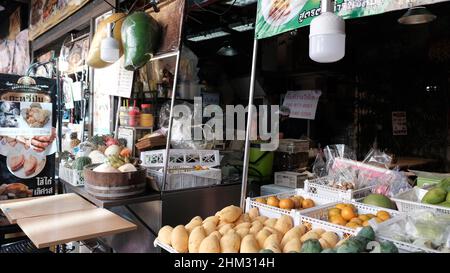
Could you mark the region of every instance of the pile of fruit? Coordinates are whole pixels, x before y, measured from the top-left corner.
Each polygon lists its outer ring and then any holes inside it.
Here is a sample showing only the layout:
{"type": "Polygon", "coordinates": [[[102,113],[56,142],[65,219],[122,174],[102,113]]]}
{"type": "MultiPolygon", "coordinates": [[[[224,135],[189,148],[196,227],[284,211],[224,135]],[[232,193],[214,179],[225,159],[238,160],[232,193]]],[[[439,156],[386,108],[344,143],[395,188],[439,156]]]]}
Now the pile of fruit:
{"type": "Polygon", "coordinates": [[[359,227],[365,227],[369,226],[369,220],[374,219],[378,224],[392,218],[388,211],[380,210],[375,214],[358,214],[357,208],[352,204],[340,203],[332,208],[328,209],[328,221],[335,224],[355,229],[359,227]]]}
{"type": "Polygon", "coordinates": [[[199,216],[194,217],[187,225],[179,225],[174,228],[170,226],[165,226],[160,229],[158,233],[158,240],[163,243],[170,246],[180,253],[280,253],[301,252],[302,247],[308,240],[317,239],[321,248],[330,248],[335,247],[339,240],[338,235],[333,232],[327,232],[321,229],[317,229],[307,232],[307,228],[303,225],[293,227],[293,221],[291,217],[284,215],[277,219],[260,216],[257,208],[250,209],[248,213],[243,213],[241,208],[234,206],[228,206],[212,216],[203,219],[199,216]]]}
{"type": "Polygon", "coordinates": [[[399,253],[398,249],[393,243],[388,241],[382,242],[375,241],[375,233],[371,227],[364,227],[356,236],[345,239],[340,241],[333,247],[327,248],[323,248],[320,243],[320,240],[314,239],[309,240],[304,243],[300,252],[303,253],[368,253],[366,252],[375,253],[399,253]]]}
{"type": "Polygon", "coordinates": [[[301,196],[292,196],[284,198],[279,199],[277,196],[269,196],[268,198],[264,198],[260,197],[255,199],[256,202],[279,208],[288,210],[295,209],[304,209],[311,208],[315,206],[315,202],[312,199],[304,198],[301,196]]]}
{"type": "Polygon", "coordinates": [[[450,178],[447,178],[437,184],[437,186],[429,190],[423,197],[421,201],[423,203],[429,204],[446,207],[450,208],[450,178]]]}

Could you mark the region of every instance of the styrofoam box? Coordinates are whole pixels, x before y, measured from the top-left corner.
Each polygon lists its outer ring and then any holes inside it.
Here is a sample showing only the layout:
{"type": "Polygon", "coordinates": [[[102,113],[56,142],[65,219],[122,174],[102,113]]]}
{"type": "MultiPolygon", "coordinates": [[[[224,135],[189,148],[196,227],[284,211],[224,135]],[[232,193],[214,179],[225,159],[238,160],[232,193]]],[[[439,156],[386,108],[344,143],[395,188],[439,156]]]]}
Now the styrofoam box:
{"type": "Polygon", "coordinates": [[[421,200],[426,193],[427,193],[429,188],[427,189],[423,189],[418,187],[414,187],[414,188],[398,194],[395,197],[391,198],[396,204],[399,211],[407,213],[408,212],[423,209],[427,209],[440,214],[450,214],[450,208],[448,208],[436,205],[428,204],[421,203],[421,200]]]}
{"type": "Polygon", "coordinates": [[[274,175],[274,183],[277,185],[283,186],[291,188],[303,188],[304,186],[304,181],[309,177],[305,174],[304,174],[296,172],[287,171],[283,171],[281,172],[275,172],[274,175]]]}
{"type": "Polygon", "coordinates": [[[261,194],[262,196],[269,195],[277,194],[285,192],[292,191],[293,189],[288,187],[272,184],[267,184],[269,185],[264,185],[260,187],[261,194]]]}

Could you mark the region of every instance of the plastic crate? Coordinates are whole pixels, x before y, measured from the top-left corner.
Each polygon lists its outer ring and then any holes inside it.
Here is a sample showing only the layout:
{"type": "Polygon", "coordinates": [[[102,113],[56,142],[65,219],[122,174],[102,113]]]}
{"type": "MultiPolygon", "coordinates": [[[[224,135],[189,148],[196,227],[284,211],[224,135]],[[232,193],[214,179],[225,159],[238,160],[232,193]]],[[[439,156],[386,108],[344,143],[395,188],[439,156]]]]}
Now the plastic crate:
{"type": "Polygon", "coordinates": [[[74,186],[84,186],[84,180],[83,171],[73,169],[65,167],[63,163],[60,163],[59,168],[59,178],[69,183],[74,186]]]}
{"type": "Polygon", "coordinates": [[[303,188],[304,186],[304,181],[308,178],[307,174],[304,174],[296,172],[287,171],[284,171],[280,172],[275,172],[274,177],[274,184],[287,187],[294,188],[294,189],[299,188],[303,188]]]}
{"type": "Polygon", "coordinates": [[[376,186],[363,187],[365,188],[350,190],[344,190],[335,188],[327,185],[329,181],[327,177],[318,178],[304,181],[304,188],[306,192],[317,194],[321,196],[326,196],[330,198],[333,198],[337,200],[354,200],[363,198],[372,193],[372,189],[376,186]]]}
{"type": "Polygon", "coordinates": [[[271,196],[275,196],[280,199],[289,197],[295,195],[299,195],[305,198],[312,199],[316,205],[315,207],[307,209],[299,210],[295,209],[289,210],[279,208],[257,202],[255,198],[247,198],[246,203],[246,211],[254,207],[258,208],[260,215],[269,217],[270,218],[278,218],[282,215],[286,215],[291,216],[294,220],[294,224],[297,225],[300,223],[300,215],[316,208],[327,204],[336,202],[337,200],[305,192],[303,189],[297,189],[282,193],[263,196],[260,197],[267,198],[271,196]]]}
{"type": "Polygon", "coordinates": [[[397,216],[401,214],[401,213],[397,211],[379,207],[371,206],[356,202],[352,201],[340,201],[338,202],[330,203],[326,205],[313,208],[307,210],[303,212],[300,216],[301,217],[300,222],[306,225],[309,223],[310,224],[320,225],[329,229],[333,231],[338,232],[345,237],[357,235],[359,229],[355,229],[335,224],[328,222],[328,210],[336,205],[340,203],[344,203],[351,204],[356,208],[359,214],[375,214],[381,210],[387,211],[391,215],[391,219],[385,221],[384,223],[391,221],[397,216]]]}
{"type": "MultiPolygon", "coordinates": [[[[199,150],[177,149],[169,149],[169,158],[168,167],[172,169],[175,168],[191,168],[196,166],[211,167],[220,166],[220,155],[218,150],[199,150]]],[[[141,166],[152,168],[160,168],[164,167],[164,161],[166,150],[162,149],[163,150],[158,150],[141,152],[140,158],[142,162],[141,166]]]]}
{"type": "Polygon", "coordinates": [[[426,189],[422,189],[418,187],[413,188],[396,195],[396,196],[390,199],[395,202],[399,211],[406,213],[412,211],[423,209],[427,209],[437,213],[444,214],[450,214],[450,208],[434,205],[421,203],[420,199],[421,200],[428,190],[426,189]]]}
{"type": "Polygon", "coordinates": [[[153,244],[154,244],[155,247],[159,246],[161,248],[165,250],[170,253],[178,253],[175,249],[170,246],[165,244],[158,239],[155,239],[153,244]]]}
{"type": "MultiPolygon", "coordinates": [[[[167,181],[164,191],[170,191],[191,188],[202,187],[216,185],[221,183],[222,178],[221,169],[209,168],[208,170],[194,171],[191,169],[181,169],[169,170],[167,177],[167,181]]],[[[151,179],[153,183],[151,184],[153,189],[161,192],[164,178],[164,174],[162,170],[158,170],[147,168],[147,174],[151,179]]]]}
{"type": "Polygon", "coordinates": [[[289,139],[280,139],[277,151],[280,152],[291,153],[291,154],[295,153],[299,153],[303,152],[304,153],[308,153],[309,151],[310,142],[309,140],[289,139]]]}

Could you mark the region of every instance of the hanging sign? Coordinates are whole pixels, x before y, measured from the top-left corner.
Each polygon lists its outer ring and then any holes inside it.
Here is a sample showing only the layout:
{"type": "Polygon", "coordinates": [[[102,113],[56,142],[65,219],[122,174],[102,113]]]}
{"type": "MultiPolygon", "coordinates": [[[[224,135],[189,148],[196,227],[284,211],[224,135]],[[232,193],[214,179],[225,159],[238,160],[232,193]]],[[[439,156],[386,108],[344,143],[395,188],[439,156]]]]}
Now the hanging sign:
{"type": "Polygon", "coordinates": [[[97,83],[95,90],[104,94],[109,94],[107,95],[129,98],[131,97],[132,88],[133,84],[134,71],[129,71],[124,68],[124,57],[122,57],[112,65],[104,68],[95,70],[95,79],[94,83],[97,83]]]}
{"type": "MultiPolygon", "coordinates": [[[[255,33],[257,39],[262,39],[309,25],[312,19],[321,14],[320,5],[321,0],[258,0],[258,6],[255,33]]],[[[335,0],[335,10],[338,15],[345,19],[349,19],[363,17],[398,10],[409,8],[410,1],[386,0],[335,0]]],[[[450,0],[418,0],[413,2],[415,6],[419,6],[423,5],[449,1],[450,0]]]]}
{"type": "Polygon", "coordinates": [[[392,112],[392,124],[393,134],[394,136],[407,135],[407,123],[406,112],[402,111],[398,111],[396,112],[392,112]]]}
{"type": "Polygon", "coordinates": [[[316,111],[319,98],[321,95],[321,91],[315,90],[307,90],[305,91],[288,91],[285,97],[283,105],[289,108],[290,112],[290,118],[294,118],[314,120],[315,118],[316,111]]]}
{"type": "Polygon", "coordinates": [[[55,95],[56,84],[55,80],[44,78],[23,78],[13,75],[0,74],[0,124],[0,200],[55,194],[55,177],[56,127],[55,95]],[[5,129],[15,124],[15,120],[18,126],[15,136],[5,129]],[[46,131],[46,135],[39,135],[39,131],[46,131]]]}

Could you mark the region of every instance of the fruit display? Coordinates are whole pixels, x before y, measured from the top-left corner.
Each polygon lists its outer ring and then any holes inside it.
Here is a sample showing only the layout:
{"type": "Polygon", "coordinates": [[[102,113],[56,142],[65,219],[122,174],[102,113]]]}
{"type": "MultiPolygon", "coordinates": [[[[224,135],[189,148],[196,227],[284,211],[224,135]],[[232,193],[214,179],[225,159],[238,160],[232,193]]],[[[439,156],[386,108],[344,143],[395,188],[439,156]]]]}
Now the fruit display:
{"type": "Polygon", "coordinates": [[[421,200],[422,203],[440,206],[450,208],[450,178],[447,178],[440,182],[435,187],[431,189],[425,194],[421,200]]]}
{"type": "Polygon", "coordinates": [[[283,209],[289,210],[296,209],[298,210],[311,208],[316,206],[315,202],[311,199],[302,197],[302,196],[297,195],[294,195],[283,198],[280,198],[276,196],[270,196],[266,198],[262,197],[259,197],[255,199],[256,202],[283,209]]]}
{"type": "Polygon", "coordinates": [[[247,213],[243,213],[241,208],[234,206],[228,206],[223,209],[212,216],[203,219],[199,216],[194,217],[189,223],[175,227],[165,226],[159,230],[157,239],[162,243],[172,247],[176,251],[180,253],[294,253],[300,253],[303,245],[312,238],[317,239],[319,246],[324,249],[334,248],[340,239],[336,233],[319,229],[313,229],[309,231],[305,225],[294,226],[293,220],[290,216],[284,215],[278,218],[270,218],[260,215],[258,208],[251,208],[247,213]]]}
{"type": "Polygon", "coordinates": [[[339,203],[333,207],[328,209],[327,214],[327,221],[337,225],[343,226],[354,229],[361,227],[366,227],[370,225],[369,222],[372,218],[378,223],[383,222],[391,218],[390,213],[384,210],[379,210],[376,214],[366,213],[368,214],[359,213],[357,208],[352,204],[343,203],[339,203]]]}

